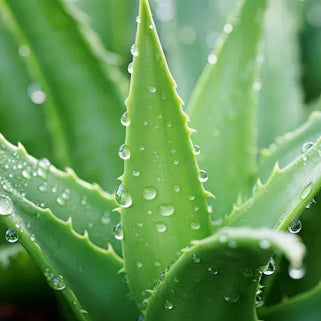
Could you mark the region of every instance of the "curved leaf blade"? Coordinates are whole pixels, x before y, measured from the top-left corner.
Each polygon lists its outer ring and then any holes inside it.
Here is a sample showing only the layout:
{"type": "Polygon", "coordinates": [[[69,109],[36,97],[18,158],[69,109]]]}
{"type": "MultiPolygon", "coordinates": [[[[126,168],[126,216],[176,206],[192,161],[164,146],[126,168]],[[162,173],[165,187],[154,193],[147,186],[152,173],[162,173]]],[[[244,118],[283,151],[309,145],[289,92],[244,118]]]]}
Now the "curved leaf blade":
{"type": "Polygon", "coordinates": [[[301,265],[305,247],[293,235],[262,229],[256,230],[239,228],[241,229],[222,229],[216,234],[204,240],[195,242],[193,246],[185,250],[181,257],[173,265],[168,272],[163,282],[159,284],[148,303],[146,314],[146,321],[196,320],[204,321],[213,320],[220,321],[233,320],[256,321],[255,301],[258,284],[261,275],[260,271],[275,251],[287,255],[292,264],[297,267],[301,265]],[[267,247],[262,246],[262,242],[267,243],[267,247]]]}
{"type": "Polygon", "coordinates": [[[71,4],[67,5],[59,0],[44,0],[18,1],[6,0],[4,9],[13,14],[13,19],[25,35],[35,56],[51,92],[59,119],[65,133],[68,149],[71,153],[71,166],[85,179],[98,182],[107,189],[111,190],[116,186],[115,173],[121,173],[121,162],[115,156],[119,145],[124,137],[124,132],[119,123],[122,111],[122,99],[112,77],[110,68],[101,55],[101,49],[96,42],[94,47],[91,42],[92,38],[86,31],[83,25],[75,19],[70,8],[71,4]]]}
{"type": "Polygon", "coordinates": [[[256,187],[256,191],[251,198],[239,207],[235,207],[231,214],[224,222],[225,225],[236,226],[267,227],[277,229],[286,230],[290,223],[300,215],[319,190],[321,186],[321,136],[316,143],[309,149],[290,164],[283,169],[280,169],[277,164],[272,174],[268,181],[263,186],[259,180],[256,187]]]}
{"type": "Polygon", "coordinates": [[[118,213],[113,211],[116,206],[113,196],[105,192],[98,185],[91,185],[79,179],[73,171],[69,169],[65,172],[59,170],[54,167],[45,159],[38,160],[27,154],[26,150],[20,145],[16,147],[7,142],[4,137],[0,134],[0,182],[2,189],[10,192],[13,188],[18,191],[27,199],[41,208],[49,208],[56,217],[66,222],[71,217],[73,221],[73,227],[77,233],[83,234],[87,231],[90,239],[93,243],[102,248],[106,248],[110,242],[120,255],[120,242],[114,238],[113,231],[114,226],[120,222],[120,218],[118,213]]]}
{"type": "MultiPolygon", "coordinates": [[[[132,80],[130,94],[127,102],[130,124],[127,128],[126,145],[130,153],[125,155],[125,173],[123,179],[123,186],[130,192],[132,204],[123,204],[125,208],[121,210],[122,224],[124,233],[123,250],[125,261],[125,270],[128,276],[131,290],[139,303],[148,295],[144,291],[154,287],[159,275],[175,256],[179,250],[188,244],[191,240],[203,238],[211,233],[211,226],[207,210],[206,200],[207,194],[203,189],[199,177],[199,173],[190,139],[191,131],[187,126],[187,118],[181,107],[182,103],[177,95],[174,82],[170,74],[156,32],[147,0],[141,0],[140,5],[140,18],[136,46],[138,53],[134,60],[132,80]]],[[[118,194],[123,193],[120,188],[118,194]]]]}
{"type": "Polygon", "coordinates": [[[106,250],[97,247],[88,240],[88,234],[80,235],[73,230],[71,218],[67,223],[59,220],[47,209],[41,209],[23,198],[13,189],[10,193],[4,193],[0,195],[10,197],[14,207],[14,212],[9,215],[0,217],[9,227],[15,229],[18,234],[21,244],[26,248],[33,259],[46,276],[49,283],[65,297],[80,320],[102,321],[109,318],[113,320],[122,320],[136,317],[137,311],[134,302],[128,298],[127,286],[119,273],[123,265],[121,259],[116,255],[111,246],[106,250]]]}
{"type": "Polygon", "coordinates": [[[256,171],[255,152],[256,148],[255,125],[255,108],[253,84],[257,75],[257,63],[256,58],[258,54],[266,1],[251,1],[247,0],[242,2],[234,17],[234,23],[226,25],[225,29],[228,34],[217,51],[217,56],[213,56],[213,64],[208,64],[195,89],[189,105],[189,112],[192,127],[198,129],[194,139],[201,149],[199,160],[200,166],[208,170],[209,178],[207,185],[208,189],[215,194],[216,200],[212,202],[215,212],[215,218],[220,219],[230,212],[232,205],[239,193],[246,193],[256,171]]]}

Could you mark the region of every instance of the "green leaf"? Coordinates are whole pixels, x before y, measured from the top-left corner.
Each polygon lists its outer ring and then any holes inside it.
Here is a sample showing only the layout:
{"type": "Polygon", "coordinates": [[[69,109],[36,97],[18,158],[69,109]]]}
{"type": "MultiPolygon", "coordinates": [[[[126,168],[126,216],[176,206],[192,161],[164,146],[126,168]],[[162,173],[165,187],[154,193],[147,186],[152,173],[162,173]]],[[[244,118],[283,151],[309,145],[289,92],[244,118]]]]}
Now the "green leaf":
{"type": "Polygon", "coordinates": [[[316,142],[319,137],[321,137],[321,112],[313,112],[309,118],[309,120],[293,132],[288,133],[281,137],[277,138],[276,143],[272,144],[268,149],[264,149],[261,151],[259,165],[259,177],[264,181],[266,181],[271,173],[277,161],[282,168],[294,160],[312,143],[316,142]]]}
{"type": "Polygon", "coordinates": [[[304,114],[302,93],[299,82],[300,80],[300,62],[298,41],[299,25],[300,16],[299,11],[300,4],[298,1],[286,0],[281,1],[277,0],[272,0],[266,15],[264,41],[264,53],[261,74],[262,89],[259,95],[259,114],[258,112],[259,144],[260,147],[265,147],[272,143],[276,137],[294,129],[302,123],[304,114]]]}
{"type": "Polygon", "coordinates": [[[211,234],[211,226],[207,209],[206,199],[208,195],[202,187],[190,137],[192,131],[187,126],[187,118],[182,109],[182,103],[177,95],[174,82],[170,74],[160,45],[147,0],[142,0],[140,4],[140,20],[136,44],[138,55],[134,58],[133,73],[130,94],[127,101],[129,124],[127,128],[126,145],[122,148],[123,156],[125,160],[125,172],[123,182],[117,193],[121,204],[124,208],[121,212],[124,237],[123,244],[125,263],[125,270],[128,276],[130,288],[136,300],[140,302],[148,295],[144,291],[154,287],[159,275],[183,247],[189,244],[190,240],[201,239],[211,234]]]}
{"type": "Polygon", "coordinates": [[[56,112],[66,137],[68,149],[71,154],[71,165],[81,176],[88,180],[97,182],[107,189],[112,190],[115,186],[115,173],[121,173],[121,162],[115,157],[119,144],[123,141],[124,132],[119,123],[122,110],[122,99],[112,77],[112,71],[104,59],[103,50],[84,26],[74,18],[70,8],[60,0],[31,0],[27,2],[22,0],[6,0],[2,7],[13,15],[13,19],[25,35],[41,69],[55,103],[56,112]]]}
{"type": "Polygon", "coordinates": [[[91,26],[99,35],[106,48],[111,51],[122,55],[122,58],[127,60],[129,56],[131,42],[134,36],[135,16],[137,4],[137,1],[119,0],[109,0],[111,1],[99,0],[88,1],[86,0],[80,0],[75,4],[80,8],[88,15],[88,19],[91,26]]]}
{"type": "Polygon", "coordinates": [[[106,248],[110,242],[118,253],[121,254],[119,241],[115,240],[113,233],[114,226],[120,222],[119,213],[112,211],[116,206],[113,196],[103,191],[98,185],[91,185],[79,179],[73,171],[69,169],[65,172],[58,170],[54,167],[45,159],[37,160],[28,154],[22,145],[17,148],[6,141],[3,136],[0,136],[0,182],[2,189],[9,192],[14,189],[20,192],[26,199],[40,207],[50,209],[56,217],[66,222],[72,217],[73,227],[77,233],[84,234],[87,230],[90,240],[99,247],[106,248]]]}
{"type": "Polygon", "coordinates": [[[192,91],[207,61],[209,53],[214,49],[217,39],[226,21],[226,17],[233,9],[237,1],[235,0],[202,0],[196,1],[177,0],[173,1],[156,1],[154,6],[156,14],[156,21],[158,26],[161,42],[167,55],[169,65],[175,78],[179,84],[178,91],[184,100],[188,101],[192,91]]]}
{"type": "Polygon", "coordinates": [[[248,187],[251,182],[256,169],[255,160],[255,109],[253,84],[257,73],[257,64],[256,60],[260,40],[266,1],[255,1],[245,0],[242,4],[234,17],[234,23],[226,26],[224,31],[232,33],[226,37],[213,57],[214,64],[209,64],[202,75],[194,92],[189,107],[189,112],[192,126],[198,130],[194,141],[201,147],[201,153],[199,157],[199,163],[201,167],[207,169],[209,176],[208,189],[215,194],[216,199],[213,203],[216,219],[220,219],[230,212],[232,205],[239,193],[246,193],[248,187]]]}
{"type": "Polygon", "coordinates": [[[233,229],[227,228],[208,238],[201,241],[195,241],[192,247],[185,249],[181,257],[175,262],[167,273],[163,282],[158,285],[148,303],[146,314],[146,321],[194,320],[205,321],[213,320],[218,321],[234,320],[256,321],[255,300],[262,269],[274,252],[285,254],[293,267],[300,267],[304,253],[304,247],[294,235],[262,229],[256,230],[243,228],[239,229],[233,229]]]}
{"type": "Polygon", "coordinates": [[[266,321],[313,321],[320,320],[321,316],[320,304],[321,298],[321,284],[316,286],[316,287],[309,291],[301,294],[291,299],[289,299],[280,304],[264,309],[260,312],[260,317],[266,321]]]}
{"type": "Polygon", "coordinates": [[[20,55],[28,54],[28,47],[25,45],[18,45],[13,34],[5,21],[5,17],[1,13],[0,18],[0,37],[2,45],[0,48],[0,87],[0,131],[15,142],[21,141],[38,157],[52,157],[49,134],[45,126],[44,114],[41,106],[32,102],[28,96],[28,88],[35,80],[33,76],[29,71],[24,63],[25,58],[20,55]]]}
{"type": "Polygon", "coordinates": [[[321,186],[321,137],[316,143],[285,168],[281,169],[276,165],[270,178],[263,186],[260,180],[254,188],[256,190],[251,198],[240,206],[235,208],[226,220],[223,225],[260,227],[262,226],[282,230],[286,230],[290,223],[300,215],[319,190],[321,186]]]}
{"type": "Polygon", "coordinates": [[[73,230],[71,217],[66,223],[54,216],[49,209],[41,209],[23,198],[15,189],[8,193],[1,193],[0,204],[2,212],[7,214],[13,205],[13,211],[8,215],[1,215],[0,220],[16,231],[19,236],[19,240],[45,275],[49,284],[66,298],[73,310],[80,320],[102,321],[108,319],[115,320],[133,319],[137,313],[134,302],[128,298],[127,286],[119,273],[123,265],[121,259],[116,255],[111,246],[106,250],[97,247],[88,240],[88,235],[86,231],[82,237],[73,230]]]}

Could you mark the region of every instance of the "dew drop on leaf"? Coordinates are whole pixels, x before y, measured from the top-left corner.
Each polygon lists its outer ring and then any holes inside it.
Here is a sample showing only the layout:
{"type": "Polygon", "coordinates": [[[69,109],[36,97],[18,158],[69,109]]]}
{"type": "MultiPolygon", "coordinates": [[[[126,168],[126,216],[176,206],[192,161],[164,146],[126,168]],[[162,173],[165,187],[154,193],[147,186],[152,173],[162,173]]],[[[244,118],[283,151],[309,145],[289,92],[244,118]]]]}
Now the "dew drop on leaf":
{"type": "Polygon", "coordinates": [[[302,191],[300,197],[303,200],[305,200],[311,192],[312,191],[313,183],[311,182],[305,186],[302,191]]]}
{"type": "Polygon", "coordinates": [[[49,270],[50,269],[45,269],[44,274],[46,278],[49,285],[54,289],[60,291],[66,288],[66,283],[62,276],[61,275],[57,275],[49,270]]]}
{"type": "Polygon", "coordinates": [[[200,147],[198,145],[194,145],[193,148],[194,153],[195,155],[199,155],[200,153],[200,147]]]}
{"type": "Polygon", "coordinates": [[[118,188],[116,194],[116,200],[121,207],[126,208],[130,207],[132,204],[132,199],[130,195],[126,189],[125,188],[123,184],[124,183],[121,183],[118,188]]]}
{"type": "Polygon", "coordinates": [[[131,62],[130,64],[129,62],[128,69],[128,73],[131,74],[133,73],[133,62],[131,62]]]}
{"type": "Polygon", "coordinates": [[[275,270],[275,263],[273,258],[272,257],[269,261],[269,262],[266,268],[263,272],[264,275],[268,276],[274,274],[275,270]]]}
{"type": "Polygon", "coordinates": [[[166,232],[167,228],[167,226],[163,223],[159,222],[161,223],[157,223],[156,226],[156,228],[159,233],[162,233],[166,232]]]}
{"type": "Polygon", "coordinates": [[[2,195],[0,195],[0,215],[8,215],[12,214],[13,210],[13,204],[10,198],[6,196],[2,195]]]}
{"type": "Polygon", "coordinates": [[[200,170],[199,179],[201,182],[207,182],[208,180],[208,175],[206,171],[204,170],[200,170]]]}
{"type": "Polygon", "coordinates": [[[131,53],[134,57],[138,56],[138,51],[136,45],[137,44],[133,44],[131,47],[131,53]]]}
{"type": "Polygon", "coordinates": [[[302,228],[302,224],[300,220],[293,219],[293,220],[289,226],[288,227],[288,231],[291,233],[295,234],[300,232],[302,228]]]}
{"type": "Polygon", "coordinates": [[[168,300],[166,300],[164,306],[164,308],[168,310],[172,310],[174,307],[172,303],[168,300]]]}
{"type": "Polygon", "coordinates": [[[156,87],[152,86],[149,87],[149,92],[152,93],[156,93],[157,90],[156,87]]]}
{"type": "Polygon", "coordinates": [[[172,216],[170,215],[174,214],[174,206],[170,204],[164,204],[160,205],[158,210],[160,215],[165,216],[172,216]]]}
{"type": "Polygon", "coordinates": [[[299,279],[303,278],[305,274],[305,269],[302,267],[298,268],[289,266],[289,275],[291,278],[296,280],[299,279]]]}
{"type": "Polygon", "coordinates": [[[196,254],[192,254],[192,259],[193,263],[200,263],[201,260],[200,259],[196,254]]]}
{"type": "Polygon", "coordinates": [[[224,299],[226,302],[235,303],[239,301],[239,294],[237,290],[230,288],[229,287],[226,291],[225,296],[224,294],[224,299]]]}
{"type": "Polygon", "coordinates": [[[5,238],[7,242],[12,243],[16,243],[18,240],[18,236],[14,229],[8,229],[5,234],[5,238]]]}
{"type": "Polygon", "coordinates": [[[213,54],[210,54],[208,57],[208,63],[212,65],[216,64],[217,62],[217,56],[213,54]]]}
{"type": "Polygon", "coordinates": [[[116,225],[113,230],[113,234],[116,240],[123,240],[123,236],[124,238],[122,228],[120,223],[116,225]]]}
{"type": "Polygon", "coordinates": [[[143,191],[143,195],[144,199],[148,200],[152,200],[156,198],[157,194],[157,191],[155,187],[151,186],[146,186],[148,187],[144,187],[143,191]]]}
{"type": "Polygon", "coordinates": [[[130,151],[127,145],[124,144],[120,146],[118,153],[121,159],[126,160],[130,158],[130,151]]]}
{"type": "Polygon", "coordinates": [[[308,151],[314,144],[313,142],[305,142],[302,146],[302,153],[304,153],[308,151]]]}
{"type": "Polygon", "coordinates": [[[121,117],[121,124],[126,127],[127,127],[130,125],[130,121],[127,110],[126,113],[125,111],[121,117]]]}

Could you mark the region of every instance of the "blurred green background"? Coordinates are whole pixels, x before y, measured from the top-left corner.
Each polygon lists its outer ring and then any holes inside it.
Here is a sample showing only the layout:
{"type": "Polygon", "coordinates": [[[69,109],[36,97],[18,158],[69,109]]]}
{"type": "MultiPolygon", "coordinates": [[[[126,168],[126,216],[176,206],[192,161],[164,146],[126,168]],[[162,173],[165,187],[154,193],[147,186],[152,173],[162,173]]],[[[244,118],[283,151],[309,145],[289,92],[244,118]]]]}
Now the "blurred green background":
{"type": "MultiPolygon", "coordinates": [[[[52,134],[57,125],[54,117],[64,117],[66,131],[71,121],[69,116],[77,113],[77,105],[72,106],[69,114],[63,114],[69,92],[72,96],[81,80],[85,89],[87,79],[93,82],[94,87],[92,95],[105,99],[104,86],[103,75],[94,74],[91,68],[88,77],[87,64],[71,66],[73,57],[81,58],[87,54],[79,44],[78,34],[73,28],[81,31],[96,49],[95,53],[114,80],[121,82],[120,101],[124,102],[128,92],[130,76],[127,69],[132,59],[131,47],[135,40],[138,0],[50,0],[62,7],[61,12],[76,19],[76,27],[62,16],[56,16],[55,9],[45,8],[48,15],[41,20],[33,10],[33,6],[37,7],[41,0],[0,0],[0,131],[12,143],[22,142],[30,154],[38,158],[47,158],[60,168],[71,165],[82,178],[91,182],[96,181],[105,187],[104,181],[98,181],[99,175],[74,162],[65,155],[64,150],[55,148],[60,137],[52,134]],[[59,73],[68,67],[73,68],[73,73],[59,89],[59,73]],[[58,44],[52,40],[58,32],[64,38],[58,44]],[[50,112],[52,105],[59,106],[57,115],[50,112]],[[35,47],[28,37],[33,37],[39,46],[35,47]],[[61,66],[55,70],[49,69],[50,65],[61,66]],[[73,55],[58,55],[63,52],[69,53],[69,48],[73,55]],[[50,56],[50,52],[55,50],[57,54],[50,56]],[[50,80],[56,77],[56,83],[50,80]]],[[[258,145],[265,148],[278,136],[299,126],[313,109],[319,108],[317,102],[321,93],[321,0],[270,0],[270,6],[266,19],[266,31],[262,45],[262,67],[259,78],[261,89],[259,95],[259,128],[258,145]],[[281,122],[272,128],[266,126],[267,120],[260,117],[262,107],[280,115],[281,122]],[[261,104],[262,96],[268,96],[269,106],[261,104]]],[[[219,42],[221,33],[236,5],[237,0],[150,0],[159,34],[171,70],[178,86],[178,91],[186,104],[206,63],[213,58],[213,51],[219,42]]],[[[31,262],[27,254],[18,244],[10,245],[4,240],[5,226],[0,227],[0,320],[57,320],[61,318],[56,308],[58,303],[53,293],[46,284],[41,274],[31,262]]]]}

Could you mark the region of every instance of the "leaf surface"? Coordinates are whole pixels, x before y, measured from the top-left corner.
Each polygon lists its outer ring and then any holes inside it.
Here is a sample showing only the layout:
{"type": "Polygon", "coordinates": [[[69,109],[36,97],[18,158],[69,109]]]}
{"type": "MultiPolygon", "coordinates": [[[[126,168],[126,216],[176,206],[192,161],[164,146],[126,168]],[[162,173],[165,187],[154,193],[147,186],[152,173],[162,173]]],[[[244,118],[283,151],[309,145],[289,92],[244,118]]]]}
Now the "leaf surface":
{"type": "Polygon", "coordinates": [[[246,193],[256,169],[255,158],[256,141],[255,134],[255,109],[253,84],[257,73],[257,64],[256,60],[260,40],[266,1],[246,1],[241,2],[241,6],[234,16],[233,24],[227,24],[224,31],[228,33],[212,59],[213,64],[208,64],[195,89],[189,105],[189,112],[192,127],[197,130],[194,140],[196,144],[200,146],[201,152],[198,159],[200,166],[208,171],[209,181],[206,186],[216,196],[216,200],[211,203],[215,211],[215,218],[220,219],[230,212],[232,205],[239,193],[246,193]]]}
{"type": "Polygon", "coordinates": [[[121,205],[125,208],[120,211],[124,237],[123,244],[123,250],[125,261],[125,270],[128,276],[131,290],[139,303],[148,295],[144,291],[154,287],[160,274],[182,248],[188,244],[191,240],[204,238],[211,233],[211,226],[207,209],[206,200],[207,194],[202,187],[190,137],[191,131],[187,126],[187,118],[182,109],[182,102],[177,95],[174,82],[169,72],[155,29],[147,0],[142,0],[140,4],[140,21],[137,38],[136,45],[138,55],[134,58],[133,73],[130,94],[127,103],[129,124],[127,128],[126,145],[121,149],[125,163],[125,170],[122,184],[117,192],[121,205]]]}
{"type": "Polygon", "coordinates": [[[133,319],[137,313],[134,302],[128,298],[128,292],[127,287],[119,272],[123,265],[121,259],[116,255],[111,246],[106,251],[93,245],[88,239],[88,234],[80,235],[73,230],[71,218],[66,223],[54,216],[49,209],[41,209],[23,198],[15,189],[8,193],[1,193],[1,210],[8,212],[8,198],[12,201],[13,209],[11,214],[0,217],[1,221],[6,223],[10,228],[14,229],[19,236],[19,240],[45,275],[49,284],[66,298],[79,320],[103,321],[107,319],[116,320],[124,320],[133,319]]]}
{"type": "Polygon", "coordinates": [[[40,207],[50,209],[56,217],[66,222],[71,217],[73,221],[73,227],[77,233],[84,234],[87,230],[90,240],[99,247],[106,248],[110,242],[120,255],[120,243],[113,237],[113,229],[120,221],[119,213],[112,211],[116,206],[113,196],[105,192],[98,186],[87,183],[79,179],[73,171],[69,169],[65,172],[58,170],[50,164],[48,160],[44,159],[38,160],[27,154],[26,150],[20,145],[16,147],[7,142],[3,136],[0,136],[0,182],[3,190],[10,191],[14,189],[20,192],[26,199],[40,207]]]}
{"type": "Polygon", "coordinates": [[[299,82],[300,80],[300,59],[299,54],[298,36],[300,24],[300,3],[295,1],[287,0],[282,1],[276,0],[271,0],[269,4],[265,21],[264,44],[264,53],[262,67],[260,76],[261,78],[262,88],[259,94],[258,124],[259,142],[259,147],[266,147],[275,140],[276,137],[294,129],[302,123],[304,114],[302,93],[299,82]]]}
{"type": "Polygon", "coordinates": [[[174,263],[166,274],[164,281],[159,284],[148,303],[146,314],[146,321],[194,320],[207,321],[211,320],[220,321],[231,320],[248,321],[257,320],[255,309],[255,300],[262,269],[273,252],[283,253],[287,256],[293,266],[300,267],[305,248],[294,235],[261,229],[256,230],[243,228],[240,229],[222,229],[216,234],[204,240],[193,242],[194,246],[184,250],[182,256],[174,263]]]}
{"type": "Polygon", "coordinates": [[[321,136],[315,144],[286,167],[281,169],[276,165],[270,178],[263,186],[259,180],[255,188],[256,190],[251,198],[240,206],[235,208],[230,215],[224,222],[225,225],[239,226],[266,227],[283,230],[287,229],[291,222],[299,216],[317,193],[321,186],[321,136]]]}
{"type": "Polygon", "coordinates": [[[122,99],[113,79],[112,69],[106,62],[103,50],[93,36],[79,20],[78,16],[73,15],[71,3],[67,6],[62,0],[32,0],[27,2],[22,0],[17,1],[5,0],[3,8],[12,14],[13,19],[25,36],[34,54],[47,83],[51,94],[55,102],[55,106],[67,143],[67,147],[71,154],[71,166],[85,179],[98,182],[108,190],[112,190],[115,186],[115,175],[121,172],[121,163],[116,156],[117,149],[124,137],[124,132],[119,123],[123,108],[122,99]]]}

